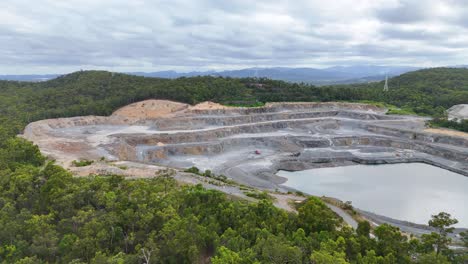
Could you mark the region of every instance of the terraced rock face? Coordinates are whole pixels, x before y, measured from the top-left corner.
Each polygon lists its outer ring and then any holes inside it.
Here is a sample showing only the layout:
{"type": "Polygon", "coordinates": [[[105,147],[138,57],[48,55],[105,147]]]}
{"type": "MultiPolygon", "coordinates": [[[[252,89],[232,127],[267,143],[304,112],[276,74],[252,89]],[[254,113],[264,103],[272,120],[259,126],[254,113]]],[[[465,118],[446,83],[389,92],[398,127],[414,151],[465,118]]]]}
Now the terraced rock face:
{"type": "Polygon", "coordinates": [[[355,163],[368,163],[427,162],[468,176],[468,138],[424,132],[424,118],[417,117],[385,115],[384,109],[362,104],[338,103],[273,103],[257,108],[232,108],[210,103],[193,106],[161,100],[147,100],[120,109],[108,117],[91,116],[38,121],[30,124],[25,130],[24,137],[37,143],[42,151],[66,166],[74,159],[100,159],[128,161],[182,168],[194,166],[228,176],[242,183],[262,188],[278,188],[283,179],[275,176],[277,169],[296,170],[318,167],[347,165],[355,163]]]}

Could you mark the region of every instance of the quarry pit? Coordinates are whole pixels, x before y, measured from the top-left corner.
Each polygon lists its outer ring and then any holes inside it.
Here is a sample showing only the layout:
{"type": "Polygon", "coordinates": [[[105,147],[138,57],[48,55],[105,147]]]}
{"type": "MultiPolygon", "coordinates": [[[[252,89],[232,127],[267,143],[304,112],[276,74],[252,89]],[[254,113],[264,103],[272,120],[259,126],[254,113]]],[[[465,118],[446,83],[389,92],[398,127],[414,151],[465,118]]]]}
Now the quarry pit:
{"type": "Polygon", "coordinates": [[[372,105],[351,103],[269,103],[262,107],[226,107],[215,103],[207,102],[195,106],[163,100],[148,100],[129,105],[118,110],[110,116],[90,116],[42,120],[27,125],[23,136],[38,145],[42,152],[79,175],[94,174],[132,174],[135,170],[123,171],[116,166],[96,165],[89,168],[73,167],[71,161],[84,159],[123,162],[142,168],[146,165],[184,169],[194,166],[203,171],[210,170],[217,175],[224,175],[242,184],[263,189],[283,189],[284,179],[274,175],[279,170],[295,171],[323,167],[342,166],[356,164],[375,164],[421,162],[433,165],[468,176],[468,138],[449,134],[437,133],[425,128],[426,117],[386,115],[386,110],[372,105]]]}
{"type": "MultiPolygon", "coordinates": [[[[276,198],[275,205],[286,210],[293,210],[290,200],[297,201],[305,198],[285,193],[294,190],[282,184],[287,180],[275,174],[279,171],[299,171],[318,168],[364,164],[425,163],[468,176],[468,135],[447,130],[425,128],[425,123],[429,118],[414,116],[386,115],[386,109],[366,104],[333,102],[269,103],[262,107],[227,107],[210,101],[193,106],[165,100],[147,100],[129,105],[115,111],[111,116],[88,116],[42,120],[29,124],[25,129],[23,137],[37,144],[43,153],[78,176],[99,175],[122,175],[129,178],[154,177],[171,167],[176,173],[175,177],[178,181],[193,184],[201,183],[207,188],[216,189],[232,195],[248,199],[244,187],[267,190],[276,198]],[[194,166],[202,171],[209,170],[215,175],[223,175],[240,185],[216,184],[183,171],[194,166]],[[73,161],[94,160],[93,164],[81,167],[73,165],[73,161]]],[[[404,231],[419,235],[428,232],[427,228],[383,217],[364,211],[359,212],[373,222],[386,222],[398,226],[404,231]]],[[[355,227],[357,223],[340,208],[328,206],[355,227]]]]}

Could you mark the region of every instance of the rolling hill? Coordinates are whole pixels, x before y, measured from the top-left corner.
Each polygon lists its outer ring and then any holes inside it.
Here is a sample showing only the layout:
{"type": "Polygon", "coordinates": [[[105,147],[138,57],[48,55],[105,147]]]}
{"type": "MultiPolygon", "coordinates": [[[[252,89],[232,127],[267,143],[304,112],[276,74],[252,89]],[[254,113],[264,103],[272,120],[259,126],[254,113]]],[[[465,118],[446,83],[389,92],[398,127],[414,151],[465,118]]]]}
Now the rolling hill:
{"type": "Polygon", "coordinates": [[[445,110],[454,105],[468,102],[468,69],[452,68],[435,68],[411,72],[389,79],[390,91],[386,93],[382,92],[383,82],[363,84],[325,86],[318,87],[306,84],[300,84],[261,78],[230,78],[206,76],[172,79],[152,78],[99,71],[82,71],[62,76],[48,81],[32,83],[28,82],[0,81],[0,92],[1,116],[5,119],[14,116],[16,120],[21,120],[20,127],[29,122],[39,119],[92,114],[107,115],[117,108],[130,103],[151,98],[168,99],[192,104],[204,101],[212,101],[228,104],[254,104],[259,102],[280,101],[360,101],[367,100],[392,104],[425,115],[441,115],[445,110]]]}

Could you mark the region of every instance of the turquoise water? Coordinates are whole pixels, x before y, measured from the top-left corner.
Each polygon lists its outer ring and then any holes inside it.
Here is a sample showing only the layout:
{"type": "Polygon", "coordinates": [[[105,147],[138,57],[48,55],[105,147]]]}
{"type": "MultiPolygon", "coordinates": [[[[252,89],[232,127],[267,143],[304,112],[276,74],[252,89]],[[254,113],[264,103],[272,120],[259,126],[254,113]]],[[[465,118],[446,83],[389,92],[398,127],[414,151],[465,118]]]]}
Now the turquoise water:
{"type": "Polygon", "coordinates": [[[468,177],[430,165],[419,163],[407,163],[403,164],[379,165],[362,165],[314,169],[294,172],[280,171],[276,174],[288,179],[284,185],[312,195],[334,197],[344,201],[351,201],[354,206],[361,209],[396,219],[409,221],[415,223],[426,224],[432,214],[436,214],[442,211],[447,212],[459,220],[457,227],[468,227],[468,177]]]}

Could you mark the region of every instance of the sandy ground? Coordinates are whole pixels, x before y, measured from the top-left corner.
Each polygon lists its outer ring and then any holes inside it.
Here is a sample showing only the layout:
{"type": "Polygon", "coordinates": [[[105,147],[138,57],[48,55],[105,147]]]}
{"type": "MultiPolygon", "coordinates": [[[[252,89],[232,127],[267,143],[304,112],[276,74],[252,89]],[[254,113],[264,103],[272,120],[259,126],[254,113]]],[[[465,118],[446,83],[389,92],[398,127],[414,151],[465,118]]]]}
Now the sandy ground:
{"type": "Polygon", "coordinates": [[[433,128],[429,128],[424,130],[424,131],[429,133],[442,134],[452,136],[463,137],[468,138],[468,133],[460,131],[450,130],[451,129],[433,128]]]}
{"type": "Polygon", "coordinates": [[[207,102],[203,102],[189,108],[191,110],[202,110],[219,109],[225,109],[229,107],[222,105],[221,104],[208,101],[207,102]]]}
{"type": "Polygon", "coordinates": [[[111,116],[122,118],[143,120],[181,115],[188,112],[192,110],[208,110],[225,109],[229,107],[225,106],[218,103],[211,102],[209,101],[200,103],[196,105],[192,106],[182,103],[165,100],[147,100],[138,102],[128,105],[117,110],[111,116]]]}
{"type": "Polygon", "coordinates": [[[151,119],[155,118],[164,117],[187,109],[190,105],[181,103],[164,100],[146,100],[140,102],[134,103],[121,108],[115,111],[112,116],[131,119],[151,119]]]}

